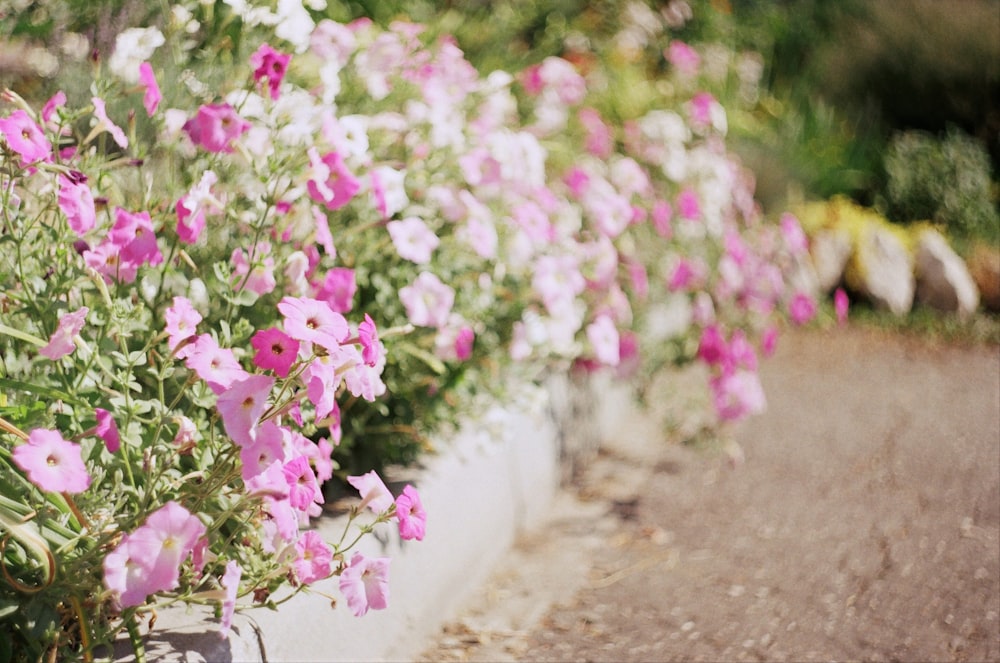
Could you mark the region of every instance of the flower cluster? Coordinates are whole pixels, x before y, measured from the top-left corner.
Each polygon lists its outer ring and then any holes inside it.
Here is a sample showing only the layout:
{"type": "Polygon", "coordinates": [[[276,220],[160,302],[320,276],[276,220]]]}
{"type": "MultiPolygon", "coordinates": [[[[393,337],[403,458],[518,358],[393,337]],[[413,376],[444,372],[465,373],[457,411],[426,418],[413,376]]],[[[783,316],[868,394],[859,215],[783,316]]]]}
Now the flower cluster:
{"type": "MultiPolygon", "coordinates": [[[[754,342],[773,343],[775,313],[787,308],[798,321],[811,316],[810,302],[785,276],[804,249],[795,219],[768,225],[753,202],[752,179],[725,150],[726,110],[702,89],[617,126],[598,110],[596,85],[567,60],[550,56],[521,74],[478,72],[448,37],[427,44],[420,25],[398,22],[383,30],[366,20],[338,24],[292,1],[271,7],[226,1],[210,18],[205,2],[177,3],[163,28],[128,28],[85,100],[54,94],[39,110],[9,91],[0,126],[0,282],[2,381],[0,464],[13,470],[0,483],[1,522],[18,523],[2,553],[7,592],[36,594],[53,623],[74,624],[43,646],[84,651],[124,628],[136,634],[136,617],[165,600],[215,603],[227,632],[235,609],[246,604],[274,605],[279,588],[301,589],[334,575],[354,615],[387,607],[389,563],[323,540],[308,524],[323,513],[323,483],[338,475],[361,493],[348,527],[368,508],[375,517],[360,533],[394,519],[402,539],[423,539],[427,520],[418,492],[409,485],[395,499],[372,468],[413,458],[433,431],[474,409],[471,398],[500,384],[499,371],[576,366],[633,374],[641,360],[672,346],[674,362],[701,360],[713,369],[710,385],[720,419],[734,419],[763,409],[754,342]],[[223,83],[198,59],[235,25],[249,49],[223,83]],[[170,59],[160,48],[178,44],[170,59]]],[[[671,49],[685,90],[698,83],[698,53],[680,43],[671,49]]]]}

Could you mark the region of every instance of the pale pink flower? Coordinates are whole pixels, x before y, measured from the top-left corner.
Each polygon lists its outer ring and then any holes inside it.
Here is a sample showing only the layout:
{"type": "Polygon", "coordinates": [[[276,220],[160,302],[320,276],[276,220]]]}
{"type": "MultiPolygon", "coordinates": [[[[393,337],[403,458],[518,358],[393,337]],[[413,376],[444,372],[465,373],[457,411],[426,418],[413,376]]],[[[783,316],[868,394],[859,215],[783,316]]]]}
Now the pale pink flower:
{"type": "Polygon", "coordinates": [[[7,117],[0,119],[0,132],[3,136],[8,148],[21,156],[21,167],[47,159],[51,156],[52,147],[41,128],[33,121],[25,110],[16,110],[7,117]]]}
{"type": "Polygon", "coordinates": [[[401,220],[395,220],[387,222],[387,229],[398,254],[403,258],[418,264],[426,264],[430,262],[433,251],[438,247],[440,240],[436,234],[420,219],[415,217],[408,217],[401,220]]]}
{"type": "Polygon", "coordinates": [[[397,170],[387,166],[379,166],[372,169],[369,175],[371,182],[371,190],[376,209],[384,219],[388,219],[404,208],[409,201],[404,185],[405,171],[397,170]]]}
{"type": "MultiPolygon", "coordinates": [[[[357,397],[361,397],[370,402],[385,393],[386,387],[380,376],[385,364],[384,349],[380,349],[379,356],[379,362],[374,366],[369,366],[360,360],[360,354],[357,361],[353,361],[343,374],[344,383],[349,393],[357,397]]],[[[358,352],[353,346],[348,346],[345,350],[358,352]]]]}
{"type": "Polygon", "coordinates": [[[617,366],[620,362],[620,355],[619,351],[620,339],[618,331],[611,317],[607,315],[601,315],[586,328],[586,335],[597,360],[608,366],[617,366]]]}
{"type": "Polygon", "coordinates": [[[243,379],[249,375],[241,366],[231,350],[227,348],[221,348],[216,340],[209,334],[201,334],[190,348],[185,360],[187,368],[194,371],[210,388],[214,393],[219,394],[226,390],[235,382],[243,379]]]}
{"type": "Polygon", "coordinates": [[[147,62],[142,62],[139,67],[139,83],[144,89],[143,104],[148,116],[152,116],[155,113],[162,98],[161,92],[159,87],[151,65],[147,62]]]}
{"type": "Polygon", "coordinates": [[[14,448],[12,455],[14,463],[27,474],[29,480],[43,491],[74,493],[84,492],[90,484],[91,479],[83,463],[81,446],[65,440],[58,431],[47,429],[35,429],[29,434],[27,442],[14,448]]]}
{"type": "Polygon", "coordinates": [[[842,325],[846,323],[848,315],[849,305],[849,300],[846,291],[842,288],[837,288],[834,294],[834,300],[835,312],[838,324],[842,325]]]}
{"type": "Polygon", "coordinates": [[[209,104],[200,106],[195,116],[183,124],[183,129],[188,135],[194,144],[200,146],[209,152],[220,153],[229,153],[233,151],[232,142],[251,129],[251,124],[239,116],[230,104],[209,104]]]}
{"type": "MultiPolygon", "coordinates": [[[[184,341],[196,334],[196,328],[203,318],[187,298],[180,296],[175,296],[171,306],[164,311],[165,329],[168,335],[168,346],[172,352],[184,341]]],[[[190,352],[190,346],[177,353],[180,358],[186,357],[190,352]]]]}
{"type": "Polygon", "coordinates": [[[62,107],[66,104],[67,98],[64,92],[60,90],[51,97],[44,105],[42,111],[42,119],[44,123],[49,123],[55,113],[56,109],[62,107]]]}
{"type": "Polygon", "coordinates": [[[426,522],[427,514],[423,507],[419,494],[413,486],[407,485],[400,496],[396,500],[396,515],[400,535],[403,540],[423,540],[426,530],[426,522]]]}
{"type": "Polygon", "coordinates": [[[672,231],[671,220],[673,212],[670,202],[659,200],[653,205],[652,216],[652,222],[657,233],[662,237],[668,239],[672,237],[672,231]]]}
{"type": "Polygon", "coordinates": [[[791,252],[795,255],[799,255],[805,253],[808,249],[808,238],[803,230],[799,221],[795,216],[789,213],[784,213],[780,219],[780,227],[786,244],[791,252]]]}
{"type": "Polygon", "coordinates": [[[147,597],[161,589],[153,586],[152,581],[145,568],[133,555],[129,542],[129,538],[126,534],[114,550],[110,551],[105,557],[103,562],[104,580],[105,587],[115,594],[119,605],[124,608],[142,605],[146,601],[147,597]]]}
{"type": "Polygon", "coordinates": [[[389,595],[388,576],[389,558],[367,558],[359,552],[356,552],[340,576],[339,585],[341,591],[347,599],[348,605],[354,615],[360,617],[366,614],[369,609],[383,609],[387,608],[389,595]]]}
{"type": "Polygon", "coordinates": [[[600,159],[607,159],[611,154],[614,148],[614,139],[611,128],[603,121],[598,111],[592,108],[584,108],[579,111],[578,117],[586,132],[586,151],[600,159]]]}
{"type": "Polygon", "coordinates": [[[371,317],[366,313],[363,320],[358,327],[358,338],[362,348],[362,358],[366,365],[371,366],[375,366],[379,361],[383,353],[382,345],[379,340],[377,327],[371,317]]]}
{"type": "Polygon", "coordinates": [[[338,313],[346,313],[352,310],[354,296],[357,290],[355,271],[351,268],[339,267],[334,267],[327,272],[322,283],[317,289],[315,295],[316,299],[326,302],[332,310],[338,313]]]}
{"type": "Polygon", "coordinates": [[[353,197],[357,194],[361,187],[360,181],[351,173],[344,161],[343,157],[337,152],[329,152],[320,158],[320,168],[316,168],[317,173],[322,179],[311,178],[307,183],[307,187],[310,197],[317,202],[322,203],[331,211],[335,211],[347,205],[353,197]]]}
{"type": "Polygon", "coordinates": [[[274,290],[276,286],[276,280],[274,274],[274,260],[271,255],[271,244],[266,241],[259,241],[253,248],[250,254],[240,247],[233,250],[230,260],[232,267],[232,285],[237,291],[245,289],[262,296],[274,290]]]}
{"type": "Polygon", "coordinates": [[[186,244],[192,244],[196,242],[206,226],[206,213],[220,211],[223,205],[214,195],[211,190],[212,186],[217,183],[217,176],[212,170],[205,170],[198,184],[194,185],[187,194],[179,199],[176,206],[177,224],[176,228],[179,239],[186,244]]]}
{"type": "Polygon", "coordinates": [[[237,596],[240,582],[242,575],[242,570],[235,560],[231,560],[226,565],[224,574],[221,580],[221,584],[225,591],[225,597],[222,602],[220,630],[220,637],[227,638],[230,631],[235,610],[237,596]]]}
{"type": "Polygon", "coordinates": [[[97,424],[95,428],[95,433],[103,440],[108,451],[115,454],[120,448],[120,436],[118,427],[112,415],[109,411],[99,408],[95,408],[95,415],[97,424]]]}
{"type": "Polygon", "coordinates": [[[330,576],[332,569],[332,550],[319,533],[314,530],[307,530],[300,537],[295,546],[298,555],[293,564],[297,580],[303,584],[311,584],[330,576]]]}
{"type": "Polygon", "coordinates": [[[720,418],[724,421],[733,421],[741,419],[747,416],[763,412],[766,407],[766,402],[763,390],[757,373],[752,371],[740,370],[713,377],[710,381],[710,385],[713,395],[715,408],[720,418]]]}
{"type": "Polygon", "coordinates": [[[185,416],[181,415],[176,418],[178,429],[173,441],[174,444],[182,449],[191,447],[196,443],[199,436],[197,427],[191,419],[185,416]]]}
{"type": "Polygon", "coordinates": [[[277,307],[284,317],[284,329],[289,336],[300,341],[315,343],[331,351],[335,350],[348,338],[349,328],[346,320],[341,314],[334,311],[326,302],[309,298],[285,297],[279,302],[277,307]]]}
{"type": "Polygon", "coordinates": [[[217,408],[228,436],[239,446],[249,445],[253,442],[260,417],[267,408],[267,400],[276,380],[272,377],[258,374],[250,374],[241,379],[233,380],[217,399],[217,408]]]}
{"type": "Polygon", "coordinates": [[[87,177],[79,171],[71,171],[67,174],[60,174],[59,181],[58,205],[67,218],[70,229],[79,236],[83,235],[94,227],[96,223],[96,216],[95,205],[92,193],[87,183],[87,177]]]}
{"type": "Polygon", "coordinates": [[[98,123],[94,130],[94,133],[99,133],[103,131],[110,133],[114,141],[124,150],[128,147],[128,139],[123,130],[108,117],[104,100],[96,96],[91,99],[94,106],[94,115],[98,119],[98,123]]]}
{"type": "Polygon", "coordinates": [[[276,101],[279,97],[281,84],[285,75],[292,55],[278,52],[265,42],[250,56],[250,66],[254,69],[253,76],[259,90],[262,86],[262,81],[266,79],[271,99],[276,101]]]}
{"type": "Polygon", "coordinates": [[[286,435],[289,431],[270,420],[259,423],[257,427],[256,434],[251,441],[240,448],[240,455],[242,466],[241,474],[245,482],[262,474],[272,465],[276,463],[283,465],[286,456],[284,448],[284,442],[286,435]]]}
{"type": "Polygon", "coordinates": [[[57,328],[45,346],[39,349],[40,354],[54,361],[72,353],[75,349],[74,338],[84,328],[86,316],[89,312],[88,307],[82,307],[76,311],[64,314],[59,320],[57,328]]]}
{"type": "Polygon", "coordinates": [[[700,57],[694,49],[684,42],[677,40],[671,41],[664,54],[669,63],[682,75],[688,77],[692,76],[696,74],[700,65],[700,57]]]}
{"type": "Polygon", "coordinates": [[[391,493],[377,473],[373,470],[363,475],[347,477],[348,482],[359,491],[362,501],[358,506],[359,510],[367,507],[377,514],[387,511],[394,503],[391,493]]]}
{"type": "Polygon", "coordinates": [[[288,498],[291,505],[301,511],[306,511],[313,502],[322,503],[323,499],[319,484],[307,457],[301,455],[286,463],[282,469],[288,488],[288,498]]]}
{"type": "Polygon", "coordinates": [[[273,327],[257,331],[251,339],[251,345],[256,351],[253,360],[255,365],[266,370],[272,370],[281,378],[287,377],[292,366],[297,359],[300,343],[277,328],[273,327]]]}
{"type": "Polygon", "coordinates": [[[721,130],[726,126],[724,121],[725,115],[724,109],[714,96],[707,92],[699,92],[692,97],[688,107],[691,125],[695,130],[704,131],[714,126],[721,130]]]}
{"type": "Polygon", "coordinates": [[[413,283],[400,289],[399,296],[405,308],[409,321],[416,326],[440,327],[446,324],[454,302],[455,293],[453,289],[441,282],[437,276],[429,272],[421,272],[413,283]]]}

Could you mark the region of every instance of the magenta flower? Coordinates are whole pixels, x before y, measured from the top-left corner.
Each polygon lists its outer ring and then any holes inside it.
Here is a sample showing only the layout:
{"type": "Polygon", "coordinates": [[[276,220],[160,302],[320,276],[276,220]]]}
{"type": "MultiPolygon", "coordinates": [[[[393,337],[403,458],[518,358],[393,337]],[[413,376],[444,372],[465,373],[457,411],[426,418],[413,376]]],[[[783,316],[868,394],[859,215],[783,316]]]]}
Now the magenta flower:
{"type": "Polygon", "coordinates": [[[94,227],[96,223],[96,216],[95,205],[92,193],[88,185],[86,176],[78,171],[71,171],[69,175],[59,175],[59,183],[58,204],[61,210],[66,215],[69,228],[79,236],[83,235],[94,227]]]}
{"type": "Polygon", "coordinates": [[[144,89],[143,105],[147,113],[150,117],[155,113],[162,98],[160,90],[151,65],[147,62],[142,62],[139,67],[139,83],[144,89]]]}
{"type": "Polygon", "coordinates": [[[128,139],[123,130],[108,117],[104,100],[96,96],[91,99],[94,106],[94,115],[98,119],[98,123],[92,133],[98,133],[105,131],[111,134],[112,138],[122,149],[126,149],[129,143],[128,139]]]}
{"type": "Polygon", "coordinates": [[[104,442],[109,452],[116,453],[120,448],[120,434],[116,422],[109,411],[99,408],[95,408],[95,413],[97,424],[94,431],[104,442]]]}
{"type": "Polygon", "coordinates": [[[239,116],[230,104],[208,104],[200,106],[195,116],[187,121],[183,126],[183,130],[187,133],[193,143],[210,152],[217,153],[229,153],[233,151],[232,142],[251,129],[251,124],[239,116]]]}
{"type": "Polygon", "coordinates": [[[394,504],[391,493],[376,472],[373,470],[363,475],[347,477],[348,482],[359,491],[362,500],[357,509],[362,509],[366,506],[377,514],[383,513],[394,504]]]}
{"type": "Polygon", "coordinates": [[[40,354],[54,361],[72,353],[75,349],[74,338],[82,329],[85,324],[86,317],[89,312],[88,307],[83,307],[73,312],[64,314],[60,319],[56,330],[51,336],[47,344],[39,350],[40,354]]]}
{"type": "Polygon", "coordinates": [[[848,315],[849,305],[849,300],[847,294],[843,288],[838,288],[834,294],[834,303],[836,316],[838,324],[842,325],[846,323],[848,315]]]}
{"type": "Polygon", "coordinates": [[[771,326],[763,332],[761,340],[761,346],[762,352],[765,357],[769,357],[773,355],[776,350],[779,333],[777,327],[771,326]]]}
{"type": "Polygon", "coordinates": [[[432,254],[441,241],[436,234],[420,219],[415,217],[408,217],[401,220],[389,221],[386,226],[396,250],[400,257],[418,264],[425,264],[430,262],[432,254]]]}
{"type": "Polygon", "coordinates": [[[798,325],[804,324],[811,320],[816,314],[816,304],[813,298],[807,294],[802,292],[797,292],[789,304],[789,314],[793,322],[798,325]]]}
{"type": "Polygon", "coordinates": [[[332,551],[318,532],[311,530],[306,530],[296,543],[297,558],[293,564],[298,582],[305,584],[311,584],[330,576],[332,563],[332,551]]]}
{"type": "Polygon", "coordinates": [[[374,367],[378,362],[382,355],[383,349],[378,336],[378,332],[375,324],[371,317],[366,313],[363,320],[358,327],[358,338],[362,348],[362,358],[366,365],[374,367]]]}
{"type": "Polygon", "coordinates": [[[697,357],[709,365],[720,364],[728,355],[728,346],[726,340],[717,325],[711,325],[703,329],[697,353],[697,357]]]}
{"type": "Polygon", "coordinates": [[[115,209],[115,222],[106,240],[117,250],[119,264],[123,266],[129,266],[133,269],[144,264],[157,265],[163,262],[163,256],[159,249],[155,232],[149,213],[145,211],[136,213],[119,207],[115,209]]]}
{"type": "Polygon", "coordinates": [[[454,350],[456,358],[461,361],[466,361],[471,357],[475,338],[475,334],[472,328],[467,325],[463,325],[458,331],[454,343],[454,350]]]}
{"type": "Polygon", "coordinates": [[[388,568],[391,560],[387,558],[367,558],[359,552],[356,552],[340,576],[339,585],[341,591],[347,599],[348,605],[354,615],[360,617],[366,614],[369,609],[385,609],[388,604],[389,589],[388,584],[388,568]]]}
{"type": "Polygon", "coordinates": [[[276,380],[272,377],[256,374],[249,374],[241,379],[235,379],[217,398],[217,408],[228,436],[240,447],[252,444],[255,437],[255,430],[261,416],[267,408],[267,400],[276,380]]]}
{"type": "Polygon", "coordinates": [[[405,308],[409,321],[416,326],[441,327],[446,324],[454,302],[455,293],[453,289],[441,282],[437,276],[429,272],[421,272],[413,283],[400,289],[399,296],[405,308]]]}
{"type": "Polygon", "coordinates": [[[226,565],[221,583],[225,591],[225,597],[222,602],[220,630],[220,637],[227,638],[230,630],[235,609],[239,585],[242,575],[242,570],[235,560],[231,560],[226,565]]]}
{"type": "Polygon", "coordinates": [[[332,310],[338,313],[347,313],[353,309],[353,298],[357,290],[355,271],[349,268],[337,267],[329,269],[322,284],[317,290],[315,298],[327,302],[332,310]]]}
{"type": "Polygon", "coordinates": [[[24,110],[16,110],[6,118],[0,119],[0,132],[3,136],[8,148],[21,156],[21,168],[49,158],[52,151],[51,145],[41,129],[24,110]]]}
{"type": "Polygon", "coordinates": [[[349,328],[346,320],[341,314],[334,311],[326,302],[311,298],[285,297],[279,302],[277,307],[284,317],[284,327],[287,334],[296,340],[315,343],[331,351],[335,350],[348,338],[349,328]]]}
{"type": "Polygon", "coordinates": [[[698,220],[701,216],[701,209],[698,195],[693,189],[685,188],[678,195],[676,199],[677,210],[681,218],[688,220],[698,220]]]}
{"type": "Polygon", "coordinates": [[[423,540],[426,529],[426,519],[427,515],[424,509],[418,492],[411,485],[407,485],[400,496],[396,500],[396,514],[400,536],[405,540],[423,540]]]}
{"type": "Polygon", "coordinates": [[[254,80],[260,89],[262,80],[266,79],[272,100],[278,100],[280,86],[287,70],[291,55],[281,53],[275,50],[264,42],[250,58],[250,65],[254,70],[254,80]]]}
{"type": "Polygon", "coordinates": [[[87,489],[91,480],[83,461],[81,447],[64,439],[58,431],[47,429],[35,429],[29,435],[27,443],[14,448],[12,455],[15,464],[26,473],[30,481],[42,490],[54,492],[79,493],[87,489]]]}
{"type": "Polygon", "coordinates": [[[189,346],[185,361],[185,365],[207,383],[214,393],[219,394],[229,388],[235,381],[244,379],[248,374],[242,367],[230,349],[220,347],[213,337],[207,334],[200,334],[193,345],[189,346]]]}
{"type": "Polygon", "coordinates": [[[256,351],[252,362],[257,366],[266,370],[273,370],[278,376],[283,378],[287,377],[292,366],[297,359],[300,343],[275,327],[257,331],[251,339],[251,345],[256,351]]]}
{"type": "MultiPolygon", "coordinates": [[[[171,351],[175,351],[179,344],[196,334],[196,328],[203,318],[187,298],[180,296],[174,296],[172,305],[165,310],[164,315],[166,326],[165,330],[168,335],[168,345],[171,351]]],[[[177,353],[182,359],[190,353],[190,348],[185,348],[183,353],[177,353]]]]}
{"type": "Polygon", "coordinates": [[[310,195],[315,201],[324,204],[330,211],[335,211],[345,206],[357,194],[361,187],[360,181],[350,172],[340,154],[336,152],[330,152],[320,158],[321,166],[315,169],[321,173],[322,179],[310,179],[307,184],[307,188],[310,195]]]}

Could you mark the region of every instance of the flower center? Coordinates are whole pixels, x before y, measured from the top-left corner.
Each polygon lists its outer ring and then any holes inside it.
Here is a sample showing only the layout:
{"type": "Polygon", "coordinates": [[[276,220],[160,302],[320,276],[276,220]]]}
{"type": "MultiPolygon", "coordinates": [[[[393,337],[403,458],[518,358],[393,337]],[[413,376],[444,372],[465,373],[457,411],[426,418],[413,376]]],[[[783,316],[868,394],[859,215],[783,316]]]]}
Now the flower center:
{"type": "Polygon", "coordinates": [[[58,458],[54,455],[49,455],[46,459],[46,463],[48,466],[53,467],[58,465],[58,458]]]}

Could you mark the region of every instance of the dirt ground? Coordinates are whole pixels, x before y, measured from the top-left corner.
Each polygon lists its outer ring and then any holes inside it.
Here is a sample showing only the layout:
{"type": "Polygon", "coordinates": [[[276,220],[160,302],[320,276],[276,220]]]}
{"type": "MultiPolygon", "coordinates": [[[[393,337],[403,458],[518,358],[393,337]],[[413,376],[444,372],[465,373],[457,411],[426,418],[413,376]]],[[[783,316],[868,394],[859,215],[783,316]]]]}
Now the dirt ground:
{"type": "Polygon", "coordinates": [[[746,460],[662,443],[648,421],[612,440],[567,493],[559,497],[547,528],[523,538],[480,595],[422,655],[427,661],[738,661],[747,660],[1000,661],[1000,347],[954,348],[849,328],[787,334],[761,372],[770,407],[766,413],[731,432],[746,460]]]}

